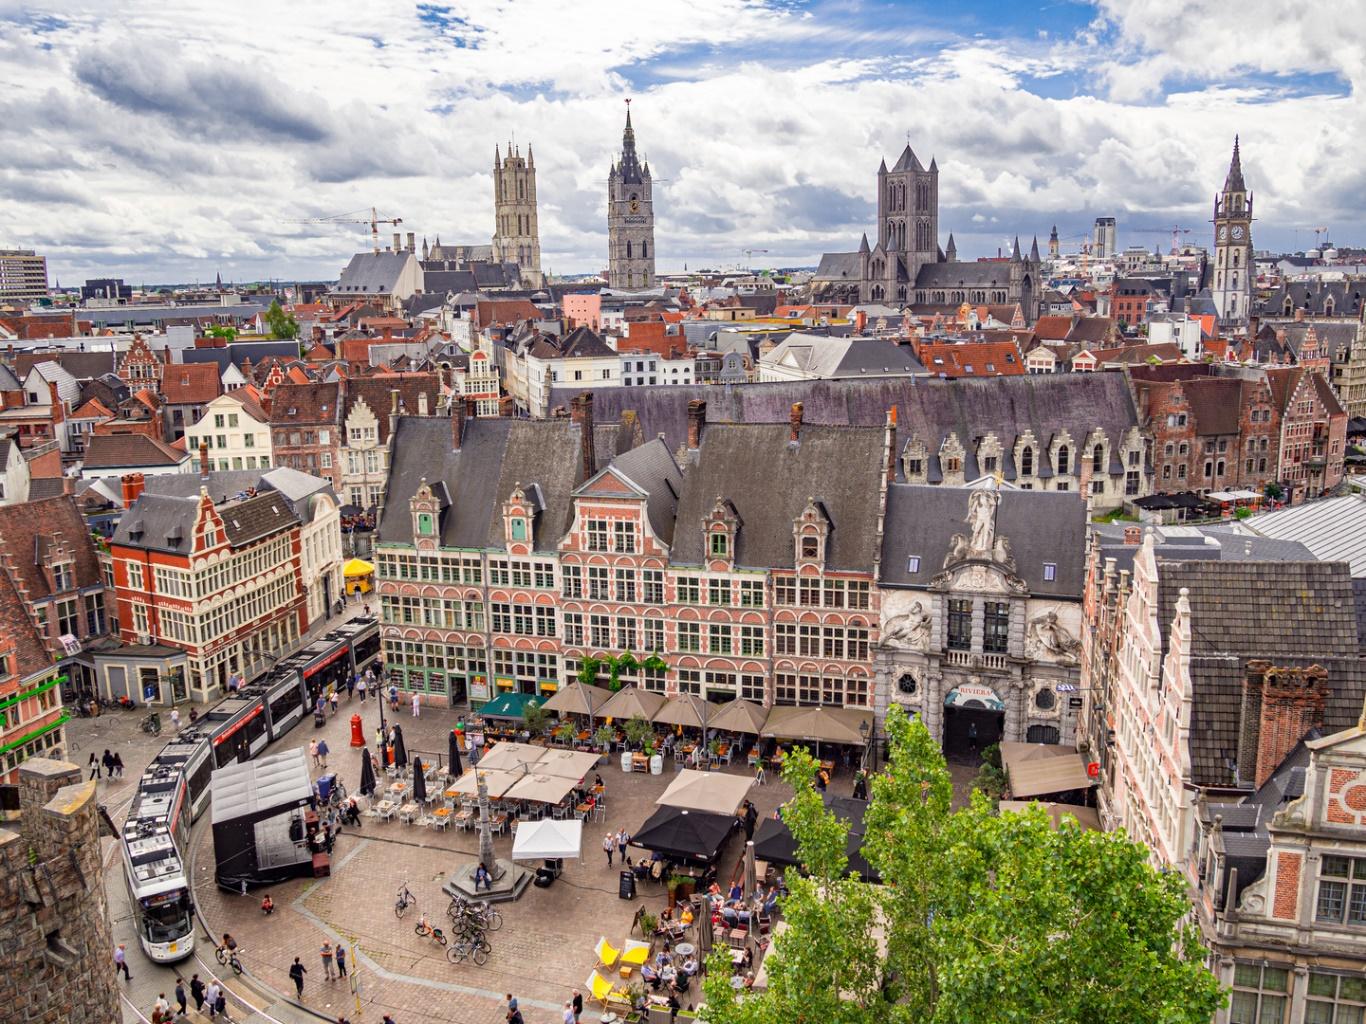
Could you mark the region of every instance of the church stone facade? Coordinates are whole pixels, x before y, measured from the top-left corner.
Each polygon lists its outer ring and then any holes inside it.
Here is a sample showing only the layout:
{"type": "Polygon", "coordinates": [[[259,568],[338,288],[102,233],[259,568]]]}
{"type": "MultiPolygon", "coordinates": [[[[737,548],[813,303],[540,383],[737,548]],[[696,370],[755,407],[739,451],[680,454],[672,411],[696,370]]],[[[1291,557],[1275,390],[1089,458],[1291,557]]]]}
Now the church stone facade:
{"type": "Polygon", "coordinates": [[[533,151],[529,144],[526,158],[521,157],[519,149],[510,144],[506,157],[495,147],[494,175],[495,231],[492,241],[492,262],[515,264],[520,268],[523,281],[530,287],[541,287],[542,281],[537,213],[536,176],[533,151]]]}
{"type": "Polygon", "coordinates": [[[1079,702],[1082,561],[1086,524],[1086,503],[1080,494],[1015,490],[985,479],[968,488],[890,484],[880,574],[880,642],[875,656],[879,718],[893,702],[920,716],[950,756],[967,756],[998,740],[1070,744],[1074,741],[1079,702]]]}
{"type": "Polygon", "coordinates": [[[636,152],[635,135],[628,107],[621,154],[610,170],[608,182],[608,220],[609,242],[608,283],[610,288],[621,290],[649,289],[655,287],[655,256],[652,181],[648,161],[641,161],[636,152]]]}
{"type": "Polygon", "coordinates": [[[884,159],[877,172],[878,204],[877,243],[871,247],[865,234],[857,251],[824,254],[813,282],[817,296],[828,301],[893,304],[903,306],[934,304],[1020,304],[1027,321],[1037,320],[1042,266],[1036,238],[1028,254],[1022,254],[1018,237],[1009,258],[960,263],[951,233],[945,249],[939,245],[938,185],[939,171],[934,158],[926,169],[908,144],[894,166],[889,170],[884,159]]]}

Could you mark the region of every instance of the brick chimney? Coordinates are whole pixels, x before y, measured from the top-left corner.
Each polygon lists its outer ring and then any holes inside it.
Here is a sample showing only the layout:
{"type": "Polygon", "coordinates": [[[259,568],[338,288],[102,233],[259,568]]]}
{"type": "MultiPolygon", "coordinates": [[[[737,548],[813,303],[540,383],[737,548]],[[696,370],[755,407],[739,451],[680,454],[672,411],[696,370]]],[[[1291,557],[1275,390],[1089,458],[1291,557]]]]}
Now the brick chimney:
{"type": "Polygon", "coordinates": [[[897,433],[897,406],[890,406],[887,411],[885,445],[886,479],[887,484],[894,484],[896,480],[897,462],[897,449],[896,445],[897,433]]]}
{"type": "Polygon", "coordinates": [[[804,410],[803,403],[798,402],[792,404],[790,411],[789,422],[790,431],[789,436],[790,443],[798,443],[800,439],[800,434],[803,422],[803,416],[804,410]]]}
{"type": "Polygon", "coordinates": [[[1142,526],[1135,524],[1131,524],[1124,527],[1123,539],[1125,545],[1136,546],[1142,543],[1143,531],[1142,526]]]}
{"type": "Polygon", "coordinates": [[[706,401],[701,399],[694,399],[689,401],[687,408],[687,442],[686,447],[690,450],[696,450],[700,448],[700,443],[706,420],[706,401]]]}
{"type": "Polygon", "coordinates": [[[407,232],[407,251],[410,253],[416,253],[415,236],[415,232],[407,232]]]}
{"type": "Polygon", "coordinates": [[[591,392],[585,391],[571,400],[570,420],[580,425],[582,438],[581,448],[583,464],[583,479],[586,480],[594,474],[596,466],[593,409],[593,397],[591,392]]]}
{"type": "Polygon", "coordinates": [[[1306,311],[1304,307],[1297,307],[1295,310],[1294,321],[1298,323],[1305,320],[1306,311]]]}
{"type": "Polygon", "coordinates": [[[208,455],[208,448],[207,441],[201,440],[199,448],[199,458],[201,479],[207,479],[210,473],[210,463],[208,455]]]}
{"type": "Polygon", "coordinates": [[[1251,780],[1256,788],[1262,786],[1299,741],[1312,729],[1322,727],[1324,707],[1329,693],[1326,687],[1327,671],[1318,665],[1307,667],[1277,667],[1266,661],[1249,661],[1244,682],[1238,754],[1239,778],[1245,782],[1251,780]]]}
{"type": "Polygon", "coordinates": [[[122,493],[122,503],[125,508],[129,508],[143,492],[145,485],[145,479],[143,473],[128,473],[121,477],[122,493]]]}

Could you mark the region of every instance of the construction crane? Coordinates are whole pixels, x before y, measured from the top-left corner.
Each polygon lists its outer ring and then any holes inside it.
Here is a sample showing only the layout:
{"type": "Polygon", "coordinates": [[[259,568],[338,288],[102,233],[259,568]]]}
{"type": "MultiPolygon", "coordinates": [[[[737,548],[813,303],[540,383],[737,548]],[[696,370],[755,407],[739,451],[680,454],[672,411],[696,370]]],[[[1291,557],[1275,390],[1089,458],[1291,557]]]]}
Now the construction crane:
{"type": "Polygon", "coordinates": [[[1178,225],[1174,225],[1169,229],[1130,229],[1131,233],[1144,234],[1154,234],[1169,235],[1171,242],[1170,255],[1179,255],[1181,247],[1181,236],[1190,234],[1192,230],[1178,225]]]}
{"type": "Polygon", "coordinates": [[[377,254],[381,251],[378,227],[382,224],[397,226],[403,223],[402,217],[380,218],[374,206],[368,210],[370,215],[368,219],[355,219],[357,214],[365,214],[365,210],[359,210],[328,217],[314,218],[291,222],[295,223],[320,224],[350,224],[369,225],[371,233],[373,252],[377,254]]]}
{"type": "Polygon", "coordinates": [[[747,257],[745,268],[750,270],[750,264],[752,261],[752,256],[757,253],[762,254],[768,254],[769,250],[762,248],[745,248],[740,251],[747,257]]]}

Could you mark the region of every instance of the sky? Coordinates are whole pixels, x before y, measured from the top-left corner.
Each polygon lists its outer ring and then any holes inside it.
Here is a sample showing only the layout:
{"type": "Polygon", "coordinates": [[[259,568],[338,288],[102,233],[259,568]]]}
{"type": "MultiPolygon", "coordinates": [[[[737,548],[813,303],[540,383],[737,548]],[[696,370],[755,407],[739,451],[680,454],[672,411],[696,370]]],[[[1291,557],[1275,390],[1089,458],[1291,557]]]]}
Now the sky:
{"type": "Polygon", "coordinates": [[[940,244],[952,230],[961,258],[975,258],[1057,227],[1065,248],[1075,247],[1099,214],[1118,218],[1120,245],[1168,246],[1173,225],[1208,245],[1213,195],[1224,180],[1235,132],[1256,204],[1256,247],[1305,250],[1323,225],[1337,244],[1366,243],[1366,0],[1295,6],[1279,0],[1095,0],[868,2],[857,0],[484,0],[273,2],[202,0],[46,0],[41,8],[0,0],[0,246],[35,248],[49,257],[50,276],[68,287],[92,276],[121,276],[130,283],[335,278],[351,254],[368,246],[368,226],[308,221],[376,209],[430,241],[488,244],[493,225],[491,172],[495,145],[535,149],[543,269],[558,274],[597,272],[606,262],[606,180],[629,98],[639,146],[654,172],[658,268],[814,265],[822,251],[851,250],[875,225],[875,170],[906,147],[940,167],[940,244]]]}

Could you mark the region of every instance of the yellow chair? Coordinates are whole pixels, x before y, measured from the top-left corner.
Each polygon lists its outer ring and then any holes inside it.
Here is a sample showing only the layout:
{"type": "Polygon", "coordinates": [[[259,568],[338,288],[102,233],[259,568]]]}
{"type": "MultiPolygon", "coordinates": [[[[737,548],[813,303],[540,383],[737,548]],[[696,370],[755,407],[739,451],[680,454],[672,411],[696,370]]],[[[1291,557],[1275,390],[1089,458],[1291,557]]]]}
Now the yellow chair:
{"type": "Polygon", "coordinates": [[[606,1011],[610,1004],[622,1005],[629,1008],[631,1001],[629,993],[623,989],[617,988],[608,980],[602,977],[595,968],[586,981],[585,986],[593,1000],[601,1004],[606,1011]]]}
{"type": "Polygon", "coordinates": [[[595,952],[598,958],[598,963],[609,969],[616,964],[621,955],[621,951],[614,947],[603,936],[595,946],[595,952]]]}
{"type": "Polygon", "coordinates": [[[628,938],[625,942],[625,946],[619,957],[620,963],[623,967],[627,966],[638,968],[645,964],[648,959],[652,947],[651,943],[632,940],[628,938]]]}

